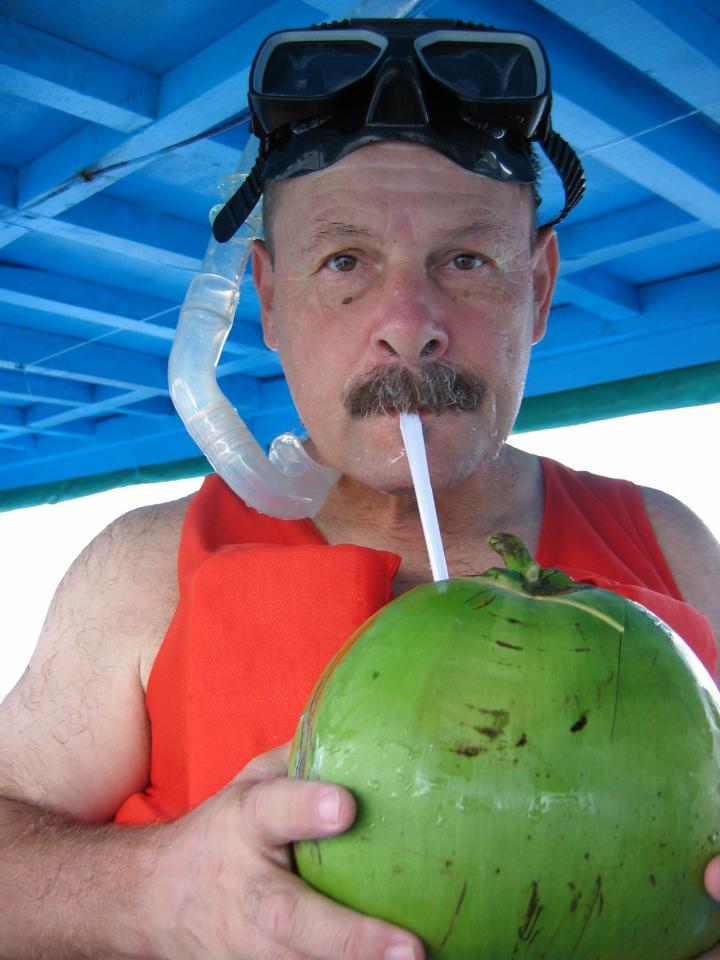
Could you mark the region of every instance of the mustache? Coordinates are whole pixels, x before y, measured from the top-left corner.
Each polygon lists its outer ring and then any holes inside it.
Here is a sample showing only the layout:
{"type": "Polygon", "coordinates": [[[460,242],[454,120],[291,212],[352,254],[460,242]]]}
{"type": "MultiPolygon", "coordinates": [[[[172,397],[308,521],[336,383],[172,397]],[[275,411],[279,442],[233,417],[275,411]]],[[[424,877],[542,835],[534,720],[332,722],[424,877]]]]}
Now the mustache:
{"type": "Polygon", "coordinates": [[[475,374],[442,361],[429,361],[416,371],[397,364],[376,366],[367,373],[356,378],[345,390],[342,397],[345,408],[352,418],[365,418],[392,413],[414,413],[424,410],[439,414],[449,411],[470,411],[476,409],[482,401],[486,390],[484,381],[475,374]]]}

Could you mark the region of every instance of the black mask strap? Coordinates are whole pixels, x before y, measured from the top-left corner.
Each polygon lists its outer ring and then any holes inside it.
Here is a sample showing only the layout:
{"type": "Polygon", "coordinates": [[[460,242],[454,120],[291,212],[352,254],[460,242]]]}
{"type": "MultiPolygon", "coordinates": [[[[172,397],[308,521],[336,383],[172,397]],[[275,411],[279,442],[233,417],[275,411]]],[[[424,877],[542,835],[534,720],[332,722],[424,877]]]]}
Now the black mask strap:
{"type": "MultiPolygon", "coordinates": [[[[259,200],[264,188],[264,180],[262,172],[266,159],[262,150],[250,173],[242,185],[218,213],[212,225],[213,237],[220,243],[227,242],[245,222],[259,200]]],[[[555,131],[538,141],[541,147],[561,178],[565,192],[565,205],[558,215],[543,226],[555,226],[565,218],[583,196],[585,189],[585,179],[582,166],[577,156],[567,142],[555,131]]]]}
{"type": "Polygon", "coordinates": [[[264,185],[264,179],[262,173],[266,161],[265,152],[261,150],[252,169],[242,185],[226,203],[217,215],[212,225],[212,230],[215,240],[221,243],[229,241],[240,227],[244,224],[250,214],[257,204],[263,191],[264,185]]]}
{"type": "Polygon", "coordinates": [[[568,143],[557,132],[552,132],[537,141],[554,167],[561,179],[565,194],[565,205],[558,215],[542,227],[556,225],[566,218],[569,213],[580,200],[585,192],[585,176],[580,160],[568,143]]]}

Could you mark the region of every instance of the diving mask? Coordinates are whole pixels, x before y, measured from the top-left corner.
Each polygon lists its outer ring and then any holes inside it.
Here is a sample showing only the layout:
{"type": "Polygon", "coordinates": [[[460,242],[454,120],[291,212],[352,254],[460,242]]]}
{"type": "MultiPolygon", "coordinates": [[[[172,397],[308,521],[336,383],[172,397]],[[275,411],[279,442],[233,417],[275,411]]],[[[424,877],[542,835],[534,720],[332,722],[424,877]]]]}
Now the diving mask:
{"type": "Polygon", "coordinates": [[[546,55],[539,41],[528,34],[442,20],[351,20],[304,29],[282,31],[269,36],[260,48],[251,67],[249,98],[253,131],[261,141],[259,154],[251,175],[215,218],[212,231],[220,243],[229,239],[248,216],[262,193],[264,181],[285,179],[326,168],[362,145],[389,139],[409,140],[434,148],[464,168],[495,179],[532,184],[538,179],[531,144],[538,143],[557,170],[565,190],[565,206],[548,225],[560,222],[580,200],[584,191],[584,177],[579,159],[570,146],[552,130],[550,73],[546,55]]]}

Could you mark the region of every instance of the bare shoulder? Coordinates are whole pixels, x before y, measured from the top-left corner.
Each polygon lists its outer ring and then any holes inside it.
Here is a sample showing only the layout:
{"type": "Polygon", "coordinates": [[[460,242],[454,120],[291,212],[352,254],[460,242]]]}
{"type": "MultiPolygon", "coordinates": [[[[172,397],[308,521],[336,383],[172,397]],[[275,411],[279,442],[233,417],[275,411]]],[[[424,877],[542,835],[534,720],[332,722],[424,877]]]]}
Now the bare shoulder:
{"type": "Polygon", "coordinates": [[[679,500],[661,491],[647,487],[640,487],[644,504],[660,546],[673,573],[680,589],[688,603],[705,613],[713,625],[716,637],[720,640],[720,545],[708,528],[694,512],[679,500]]]}
{"type": "Polygon", "coordinates": [[[82,551],[62,580],[53,599],[35,652],[25,674],[0,707],[0,793],[63,811],[81,819],[97,821],[108,819],[125,796],[143,787],[148,774],[149,742],[143,683],[177,604],[177,550],[184,518],[190,498],[135,510],[115,520],[82,551]]]}
{"type": "Polygon", "coordinates": [[[177,553],[184,519],[191,497],[139,508],[119,517],[101,532],[79,556],[63,579],[54,598],[43,635],[54,635],[64,615],[81,613],[93,620],[101,613],[110,622],[115,622],[117,631],[125,638],[125,644],[114,652],[133,662],[144,685],[157,648],[166,630],[178,599],[177,570],[177,553]]]}

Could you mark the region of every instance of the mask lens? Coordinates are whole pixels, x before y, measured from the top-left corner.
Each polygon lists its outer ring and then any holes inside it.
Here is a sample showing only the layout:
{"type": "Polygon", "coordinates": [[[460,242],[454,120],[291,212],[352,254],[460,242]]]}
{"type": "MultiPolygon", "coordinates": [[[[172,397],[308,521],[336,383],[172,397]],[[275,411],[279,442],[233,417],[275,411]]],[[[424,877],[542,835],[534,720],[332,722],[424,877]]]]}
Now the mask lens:
{"type": "Polygon", "coordinates": [[[252,85],[258,94],[294,98],[307,98],[327,96],[337,92],[364,76],[377,63],[386,45],[384,38],[370,39],[373,35],[363,31],[364,36],[350,37],[348,31],[344,31],[341,39],[335,39],[330,30],[325,34],[303,37],[289,35],[292,39],[270,43],[266,56],[259,57],[252,85]]]}
{"type": "Polygon", "coordinates": [[[546,73],[543,57],[533,45],[497,39],[503,35],[494,34],[491,41],[481,34],[465,33],[461,35],[439,31],[416,41],[417,52],[427,71],[436,79],[464,98],[475,100],[525,100],[545,93],[546,73]]]}

